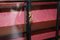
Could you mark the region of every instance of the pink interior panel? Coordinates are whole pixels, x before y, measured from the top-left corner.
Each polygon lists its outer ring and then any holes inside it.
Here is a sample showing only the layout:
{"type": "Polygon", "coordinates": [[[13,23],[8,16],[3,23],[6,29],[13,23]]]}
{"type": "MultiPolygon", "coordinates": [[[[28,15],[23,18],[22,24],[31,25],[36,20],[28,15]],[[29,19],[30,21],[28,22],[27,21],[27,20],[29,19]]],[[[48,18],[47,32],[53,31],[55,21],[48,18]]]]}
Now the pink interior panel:
{"type": "MultiPolygon", "coordinates": [[[[0,22],[0,27],[5,26],[9,26],[17,24],[24,24],[24,19],[25,21],[24,16],[24,12],[22,11],[18,12],[7,12],[3,13],[5,12],[1,13],[0,14],[0,19],[1,17],[0,22]]],[[[57,10],[55,9],[47,9],[43,10],[37,10],[31,11],[32,17],[32,21],[33,23],[45,21],[52,20],[56,20],[56,16],[57,10]]]]}
{"type": "Polygon", "coordinates": [[[57,4],[57,2],[32,2],[32,5],[48,5],[53,4],[57,4]]]}
{"type": "MultiPolygon", "coordinates": [[[[48,38],[52,38],[56,36],[55,33],[56,35],[56,31],[51,31],[53,32],[49,32],[40,34],[33,35],[31,36],[31,40],[43,40],[48,38]]],[[[24,40],[23,36],[22,38],[11,39],[14,40],[21,40],[19,39],[24,40]]],[[[60,31],[59,32],[60,34],[60,31]]]]}

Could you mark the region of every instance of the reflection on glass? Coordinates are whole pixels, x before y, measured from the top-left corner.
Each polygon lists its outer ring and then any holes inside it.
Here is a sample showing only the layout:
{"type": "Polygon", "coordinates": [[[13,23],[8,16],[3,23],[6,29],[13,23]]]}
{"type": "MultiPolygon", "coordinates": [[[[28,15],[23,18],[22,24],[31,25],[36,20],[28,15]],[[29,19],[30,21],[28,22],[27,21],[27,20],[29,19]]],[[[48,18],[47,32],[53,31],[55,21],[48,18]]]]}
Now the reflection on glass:
{"type": "MultiPolygon", "coordinates": [[[[44,2],[49,1],[49,2],[52,1],[59,1],[57,0],[30,0],[33,1],[46,1],[44,2]]],[[[1,1],[27,1],[25,0],[0,0],[1,1]]]]}
{"type": "Polygon", "coordinates": [[[25,5],[23,5],[24,3],[17,2],[13,2],[11,3],[0,3],[0,19],[1,17],[0,22],[0,40],[24,40],[23,35],[24,37],[23,31],[24,33],[24,10],[23,12],[24,8],[23,6],[25,5]]]}
{"type": "Polygon", "coordinates": [[[32,15],[31,17],[32,21],[31,29],[32,33],[33,37],[32,35],[32,40],[37,39],[42,40],[54,37],[56,37],[56,30],[55,32],[56,28],[56,20],[57,8],[57,2],[32,2],[31,5],[32,3],[31,10],[32,11],[30,11],[32,15]]]}
{"type": "Polygon", "coordinates": [[[46,1],[44,2],[49,1],[58,1],[56,0],[30,0],[33,1],[46,1]]]}
{"type": "Polygon", "coordinates": [[[1,1],[26,1],[24,0],[0,0],[1,1]]]}

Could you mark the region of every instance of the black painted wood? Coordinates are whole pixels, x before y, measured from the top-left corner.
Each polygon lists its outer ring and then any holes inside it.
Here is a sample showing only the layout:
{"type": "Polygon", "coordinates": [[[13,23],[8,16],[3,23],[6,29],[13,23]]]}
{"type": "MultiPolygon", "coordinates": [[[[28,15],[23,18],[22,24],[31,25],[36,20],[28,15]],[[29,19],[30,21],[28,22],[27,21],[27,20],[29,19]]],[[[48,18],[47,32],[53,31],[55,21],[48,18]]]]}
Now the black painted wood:
{"type": "Polygon", "coordinates": [[[26,40],[31,40],[31,27],[30,18],[29,15],[30,17],[29,13],[31,5],[31,0],[27,0],[26,5],[26,40]]]}
{"type": "Polygon", "coordinates": [[[57,12],[56,23],[56,40],[59,40],[59,21],[60,9],[60,0],[57,5],[57,12]]]}

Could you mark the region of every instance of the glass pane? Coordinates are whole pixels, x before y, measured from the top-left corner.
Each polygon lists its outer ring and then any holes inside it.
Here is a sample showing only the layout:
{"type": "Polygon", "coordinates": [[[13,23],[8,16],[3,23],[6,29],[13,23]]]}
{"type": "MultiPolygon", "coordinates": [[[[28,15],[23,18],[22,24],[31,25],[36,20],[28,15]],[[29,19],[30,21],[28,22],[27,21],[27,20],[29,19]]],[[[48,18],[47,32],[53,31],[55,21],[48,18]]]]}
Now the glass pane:
{"type": "Polygon", "coordinates": [[[57,0],[31,0],[34,1],[59,1],[57,0]]]}
{"type": "Polygon", "coordinates": [[[6,2],[8,3],[5,2],[4,3],[0,3],[0,40],[24,40],[25,38],[25,34],[24,36],[25,32],[24,34],[25,30],[24,25],[25,25],[24,20],[24,5],[25,7],[24,2],[8,2],[10,3],[6,2]]]}
{"type": "MultiPolygon", "coordinates": [[[[33,1],[59,1],[57,0],[30,0],[33,1]]],[[[27,1],[25,0],[0,0],[1,1],[27,1]]]]}
{"type": "Polygon", "coordinates": [[[24,0],[0,0],[1,1],[26,1],[24,0]]]}
{"type": "Polygon", "coordinates": [[[42,40],[56,37],[56,30],[55,32],[56,28],[56,21],[57,9],[57,2],[32,2],[31,5],[32,3],[31,12],[30,10],[31,16],[31,20],[32,24],[31,25],[32,36],[32,40],[39,39],[37,40],[42,40]]]}

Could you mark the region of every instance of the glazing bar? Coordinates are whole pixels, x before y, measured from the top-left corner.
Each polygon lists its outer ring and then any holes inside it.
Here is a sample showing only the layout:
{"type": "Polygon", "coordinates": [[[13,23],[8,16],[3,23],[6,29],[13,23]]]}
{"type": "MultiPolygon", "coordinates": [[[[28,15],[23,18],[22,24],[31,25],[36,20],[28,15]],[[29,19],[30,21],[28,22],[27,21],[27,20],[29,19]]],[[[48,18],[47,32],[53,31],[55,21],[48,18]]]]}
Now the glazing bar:
{"type": "Polygon", "coordinates": [[[60,2],[58,2],[57,9],[57,13],[56,24],[56,40],[59,40],[59,20],[60,8],[60,2]]]}
{"type": "Polygon", "coordinates": [[[29,13],[31,5],[31,0],[25,0],[27,1],[26,4],[26,40],[31,40],[31,28],[30,17],[30,13],[29,13]]]}

